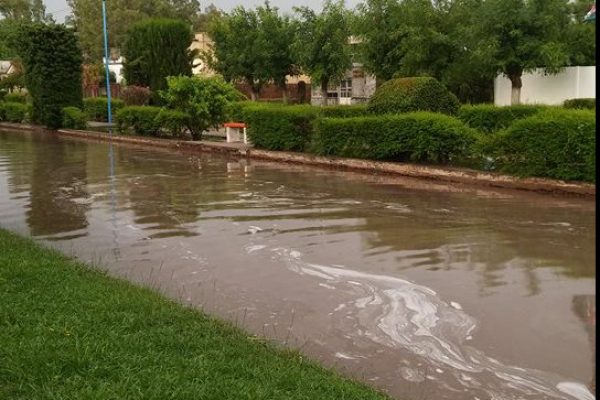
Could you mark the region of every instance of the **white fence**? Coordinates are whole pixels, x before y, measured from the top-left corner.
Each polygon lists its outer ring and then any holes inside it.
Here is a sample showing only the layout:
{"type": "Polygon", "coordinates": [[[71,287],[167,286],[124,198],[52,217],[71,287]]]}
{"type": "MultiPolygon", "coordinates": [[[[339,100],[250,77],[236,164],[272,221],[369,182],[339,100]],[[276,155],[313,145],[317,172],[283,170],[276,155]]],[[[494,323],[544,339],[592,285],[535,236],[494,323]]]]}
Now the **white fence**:
{"type": "MultiPolygon", "coordinates": [[[[584,66],[582,67],[567,67],[560,73],[556,75],[545,75],[541,69],[531,73],[524,74],[522,78],[521,103],[526,104],[545,104],[554,105],[561,104],[565,99],[580,98],[595,98],[596,70],[596,66],[584,66]]],[[[511,101],[511,83],[509,79],[503,76],[498,76],[495,81],[494,86],[494,103],[499,106],[510,105],[511,101]]]]}

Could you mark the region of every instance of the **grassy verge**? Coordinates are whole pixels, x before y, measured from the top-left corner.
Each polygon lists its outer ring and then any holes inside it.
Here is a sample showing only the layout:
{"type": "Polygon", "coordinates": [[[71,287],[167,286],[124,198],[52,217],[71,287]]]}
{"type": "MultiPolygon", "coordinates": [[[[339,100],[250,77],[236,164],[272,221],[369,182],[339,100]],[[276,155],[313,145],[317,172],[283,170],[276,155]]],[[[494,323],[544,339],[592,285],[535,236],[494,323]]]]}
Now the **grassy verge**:
{"type": "Polygon", "coordinates": [[[149,290],[112,278],[25,239],[0,229],[0,399],[283,399],[385,399],[384,395],[305,360],[297,353],[277,349],[271,345],[255,339],[235,328],[168,300],[149,290]]]}

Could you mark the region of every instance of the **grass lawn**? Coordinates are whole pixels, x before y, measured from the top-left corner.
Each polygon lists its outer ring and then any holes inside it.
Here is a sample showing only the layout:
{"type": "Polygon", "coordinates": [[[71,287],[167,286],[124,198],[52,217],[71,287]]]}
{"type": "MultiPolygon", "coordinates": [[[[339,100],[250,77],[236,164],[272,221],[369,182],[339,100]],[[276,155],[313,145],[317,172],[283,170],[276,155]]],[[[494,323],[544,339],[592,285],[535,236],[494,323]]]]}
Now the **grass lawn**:
{"type": "Polygon", "coordinates": [[[278,349],[226,324],[166,299],[151,291],[107,276],[33,242],[0,229],[0,399],[161,399],[311,399],[387,399],[384,395],[301,358],[299,354],[278,349]]]}

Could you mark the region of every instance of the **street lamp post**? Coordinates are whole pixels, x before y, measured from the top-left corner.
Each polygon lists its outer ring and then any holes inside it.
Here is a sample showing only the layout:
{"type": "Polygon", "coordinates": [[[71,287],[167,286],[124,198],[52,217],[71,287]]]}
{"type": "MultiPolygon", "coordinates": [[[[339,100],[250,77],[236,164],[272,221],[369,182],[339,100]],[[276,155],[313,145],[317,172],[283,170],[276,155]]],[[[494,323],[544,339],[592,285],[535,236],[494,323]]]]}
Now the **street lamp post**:
{"type": "Polygon", "coordinates": [[[109,62],[108,39],[107,25],[106,6],[106,0],[102,0],[103,27],[104,43],[105,65],[106,85],[108,114],[109,133],[112,137],[112,119],[111,96],[110,76],[109,71],[109,62]]]}

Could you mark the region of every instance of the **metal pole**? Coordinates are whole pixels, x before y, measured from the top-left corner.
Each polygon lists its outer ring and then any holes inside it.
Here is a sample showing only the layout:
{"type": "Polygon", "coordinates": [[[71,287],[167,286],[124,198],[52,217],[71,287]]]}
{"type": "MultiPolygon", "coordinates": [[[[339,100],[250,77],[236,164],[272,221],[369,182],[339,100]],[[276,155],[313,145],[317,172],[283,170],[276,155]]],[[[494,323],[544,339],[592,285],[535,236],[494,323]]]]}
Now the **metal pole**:
{"type": "Polygon", "coordinates": [[[107,98],[109,100],[107,101],[108,113],[109,133],[112,137],[112,119],[111,96],[110,78],[109,69],[109,62],[108,39],[107,25],[106,6],[106,0],[102,0],[103,26],[104,43],[105,63],[106,85],[107,98]]]}

